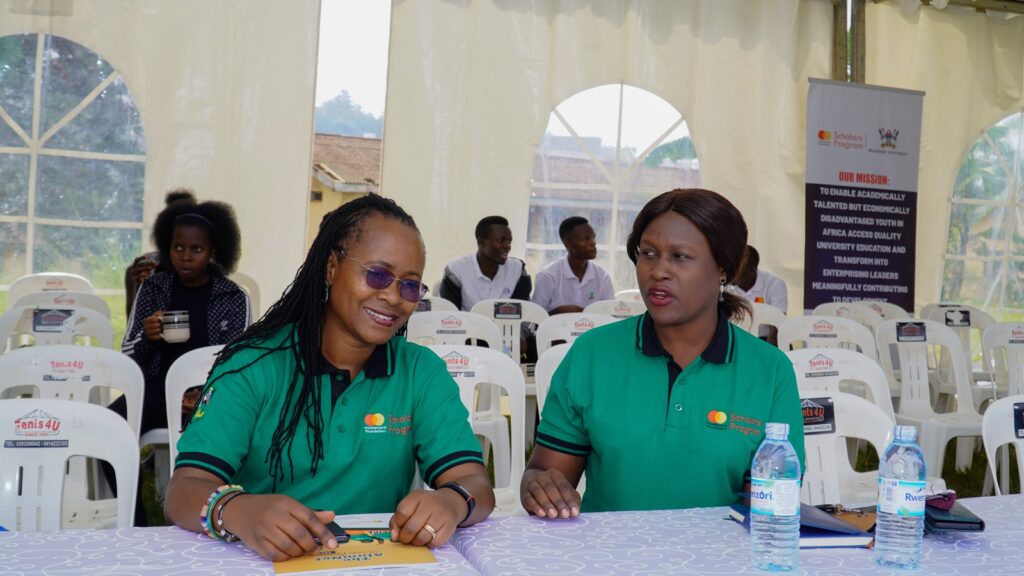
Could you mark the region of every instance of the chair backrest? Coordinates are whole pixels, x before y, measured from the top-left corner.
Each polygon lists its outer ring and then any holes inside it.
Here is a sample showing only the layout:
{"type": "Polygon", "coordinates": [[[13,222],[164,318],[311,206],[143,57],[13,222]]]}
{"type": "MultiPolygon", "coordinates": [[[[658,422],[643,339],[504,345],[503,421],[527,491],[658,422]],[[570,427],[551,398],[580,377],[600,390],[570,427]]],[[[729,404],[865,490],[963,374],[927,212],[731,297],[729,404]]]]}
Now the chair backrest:
{"type": "Polygon", "coordinates": [[[884,352],[879,357],[879,361],[891,385],[898,382],[900,389],[900,414],[926,418],[934,416],[929,385],[928,348],[936,346],[943,347],[950,351],[950,375],[953,380],[957,396],[962,400],[957,403],[957,412],[977,416],[977,412],[974,405],[967,365],[961,352],[961,341],[954,331],[943,324],[928,320],[886,320],[875,329],[878,348],[884,352]],[[893,365],[893,356],[887,353],[891,346],[896,346],[899,364],[898,377],[893,365]]]}
{"type": "Polygon", "coordinates": [[[143,372],[131,358],[111,349],[69,345],[27,347],[14,350],[0,356],[0,398],[4,397],[4,392],[14,390],[21,392],[33,387],[32,397],[94,403],[102,402],[102,395],[96,393],[106,387],[118,389],[125,395],[127,408],[126,418],[137,439],[139,434],[145,386],[143,372]]]}
{"type": "Polygon", "coordinates": [[[646,305],[641,301],[621,299],[614,299],[594,302],[586,306],[583,311],[584,313],[595,314],[602,314],[618,318],[626,318],[645,313],[646,311],[646,305]]]}
{"type": "Polygon", "coordinates": [[[858,303],[849,303],[831,302],[821,304],[814,309],[813,315],[818,316],[833,316],[852,319],[862,324],[872,330],[883,321],[883,317],[871,307],[858,303]]]}
{"type": "Polygon", "coordinates": [[[66,305],[59,308],[37,308],[33,306],[21,306],[11,308],[0,317],[0,352],[6,350],[9,339],[13,336],[24,334],[31,335],[36,346],[65,344],[73,344],[78,337],[91,337],[97,339],[103,348],[112,348],[113,333],[110,320],[94,310],[85,307],[66,305]]]}
{"type": "Polygon", "coordinates": [[[550,388],[550,383],[553,375],[564,358],[572,344],[565,343],[556,345],[549,348],[540,355],[536,364],[534,373],[535,377],[538,412],[542,414],[547,393],[550,388]]]}
{"type": "Polygon", "coordinates": [[[431,297],[421,299],[417,306],[415,313],[434,311],[458,311],[458,307],[455,306],[455,304],[448,300],[439,296],[431,296],[431,297]]]}
{"type": "Polygon", "coordinates": [[[1017,395],[1024,394],[1024,323],[1018,322],[1007,322],[994,324],[985,330],[982,340],[985,358],[989,359],[997,388],[1009,395],[1017,395]]]}
{"type": "Polygon", "coordinates": [[[751,302],[752,315],[744,320],[736,323],[743,329],[755,335],[759,335],[761,326],[767,326],[779,329],[787,319],[786,315],[779,309],[772,305],[761,302],[751,302]]]}
{"type": "Polygon", "coordinates": [[[460,398],[472,417],[475,410],[474,394],[477,386],[481,384],[495,385],[503,389],[508,396],[509,409],[511,413],[510,436],[511,456],[511,478],[495,478],[495,487],[510,487],[518,502],[519,483],[525,468],[525,388],[524,377],[518,364],[498,350],[465,345],[435,345],[429,347],[446,363],[449,373],[459,385],[460,398]]]}
{"type": "Polygon", "coordinates": [[[526,323],[540,324],[550,316],[541,306],[529,301],[513,299],[486,299],[478,302],[472,307],[471,312],[490,318],[498,325],[501,333],[502,345],[499,349],[518,363],[521,356],[521,324],[526,323]]]}
{"type": "Polygon", "coordinates": [[[249,298],[250,308],[252,312],[250,317],[259,318],[261,314],[260,301],[260,291],[259,286],[255,279],[248,275],[240,272],[234,272],[228,278],[242,288],[249,298]]]}
{"type": "Polygon", "coordinates": [[[502,342],[501,330],[493,321],[478,314],[456,310],[454,311],[439,311],[417,312],[412,315],[407,324],[406,340],[423,345],[447,344],[458,345],[466,344],[467,339],[483,341],[489,348],[501,350],[502,342]]]}
{"type": "Polygon", "coordinates": [[[982,431],[984,446],[990,469],[994,481],[996,496],[1009,491],[1009,486],[1000,487],[996,467],[997,458],[996,453],[998,448],[1007,444],[1013,444],[1015,448],[1018,471],[1018,478],[1024,478],[1024,430],[1018,428],[1015,424],[1015,413],[1024,415],[1024,395],[1018,394],[999,399],[988,406],[983,416],[982,431]]]}
{"type": "MultiPolygon", "coordinates": [[[[969,369],[973,364],[973,359],[979,352],[982,358],[982,366],[987,367],[991,365],[990,359],[984,355],[984,349],[981,343],[983,333],[990,327],[996,324],[995,318],[975,306],[965,305],[941,304],[929,309],[928,316],[922,315],[922,319],[934,321],[945,325],[952,329],[960,338],[962,351],[967,361],[969,369]],[[977,334],[978,345],[976,350],[972,345],[972,332],[977,334]]],[[[940,358],[940,368],[946,371],[948,362],[945,358],[940,358]]]]}
{"type": "Polygon", "coordinates": [[[841,392],[825,393],[821,391],[800,390],[801,404],[804,415],[804,441],[807,467],[801,487],[801,501],[812,505],[841,503],[839,476],[839,468],[844,459],[848,458],[846,447],[846,438],[864,439],[871,443],[880,459],[891,438],[894,422],[877,405],[857,396],[841,392]]]}
{"type": "Polygon", "coordinates": [[[78,306],[91,309],[99,313],[106,318],[110,319],[110,309],[106,301],[96,294],[89,292],[65,291],[48,291],[44,292],[35,292],[27,294],[12,304],[12,308],[23,306],[43,308],[61,308],[65,306],[78,306]]]}
{"type": "Polygon", "coordinates": [[[571,344],[580,335],[595,327],[618,321],[609,315],[585,313],[569,313],[554,315],[541,322],[536,335],[538,358],[556,342],[561,341],[571,344]]]}
{"type": "Polygon", "coordinates": [[[625,290],[621,290],[615,293],[615,300],[630,300],[638,302],[643,302],[640,290],[638,289],[629,289],[625,290]]]}
{"type": "Polygon", "coordinates": [[[137,437],[121,417],[105,407],[64,400],[26,398],[0,401],[0,426],[4,427],[4,441],[0,448],[0,525],[15,531],[59,530],[61,525],[65,472],[68,460],[72,456],[90,457],[108,461],[115,470],[117,489],[117,527],[129,527],[133,524],[139,464],[137,437]]]}
{"type": "Polygon", "coordinates": [[[898,319],[912,318],[912,314],[898,305],[888,302],[876,300],[863,300],[858,303],[869,307],[882,316],[883,320],[898,319]]]}
{"type": "Polygon", "coordinates": [[[806,348],[786,352],[793,364],[800,393],[816,391],[826,394],[840,392],[851,393],[869,400],[881,409],[891,420],[895,418],[889,383],[882,368],[874,359],[853,350],[839,349],[806,348]],[[867,395],[852,391],[851,381],[861,383],[867,395]]]}
{"type": "Polygon", "coordinates": [[[191,388],[205,385],[209,373],[212,368],[217,355],[224,345],[215,345],[192,350],[181,356],[170,366],[165,380],[166,414],[168,425],[168,435],[171,468],[173,468],[177,453],[177,443],[181,434],[181,411],[182,399],[186,391],[191,388]]]}
{"type": "Polygon", "coordinates": [[[12,283],[8,293],[8,303],[14,303],[27,294],[35,292],[54,291],[63,291],[94,292],[93,287],[90,281],[84,277],[76,274],[57,272],[47,272],[26,275],[19,277],[12,283]]]}
{"type": "Polygon", "coordinates": [[[797,316],[786,320],[779,329],[778,341],[780,349],[784,351],[799,347],[814,348],[839,348],[854,349],[872,358],[877,358],[875,339],[868,328],[853,319],[830,316],[797,316]],[[794,348],[793,344],[803,344],[794,348]]]}

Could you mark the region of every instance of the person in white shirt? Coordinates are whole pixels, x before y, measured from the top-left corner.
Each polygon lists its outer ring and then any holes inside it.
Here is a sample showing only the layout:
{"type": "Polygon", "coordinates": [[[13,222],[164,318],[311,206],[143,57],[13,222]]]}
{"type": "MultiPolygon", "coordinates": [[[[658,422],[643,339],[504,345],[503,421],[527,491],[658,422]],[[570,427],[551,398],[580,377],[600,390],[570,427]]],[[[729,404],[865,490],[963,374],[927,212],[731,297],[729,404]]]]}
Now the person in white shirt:
{"type": "Polygon", "coordinates": [[[752,246],[748,245],[745,259],[740,272],[736,279],[736,285],[749,302],[765,303],[774,306],[784,313],[788,313],[788,296],[786,284],[781,278],[767,271],[759,270],[759,252],[752,246]]]}
{"type": "Polygon", "coordinates": [[[461,310],[469,311],[478,301],[495,298],[508,298],[529,300],[532,283],[523,261],[509,256],[512,240],[512,233],[506,218],[499,216],[489,216],[480,220],[475,230],[478,247],[477,252],[452,260],[445,268],[439,295],[452,302],[461,310]]]}
{"type": "Polygon", "coordinates": [[[538,274],[533,301],[552,314],[580,312],[591,302],[614,299],[614,291],[610,276],[603,268],[592,261],[597,257],[596,235],[586,218],[575,216],[566,219],[559,225],[559,235],[567,252],[566,256],[548,265],[538,274]]]}
{"type": "MultiPolygon", "coordinates": [[[[786,284],[781,278],[771,273],[759,269],[759,253],[753,246],[747,245],[745,258],[737,275],[734,287],[731,291],[738,293],[752,303],[763,303],[776,307],[784,313],[788,314],[788,297],[786,284]]],[[[778,329],[768,326],[762,326],[758,331],[759,337],[777,346],[778,329]]]]}

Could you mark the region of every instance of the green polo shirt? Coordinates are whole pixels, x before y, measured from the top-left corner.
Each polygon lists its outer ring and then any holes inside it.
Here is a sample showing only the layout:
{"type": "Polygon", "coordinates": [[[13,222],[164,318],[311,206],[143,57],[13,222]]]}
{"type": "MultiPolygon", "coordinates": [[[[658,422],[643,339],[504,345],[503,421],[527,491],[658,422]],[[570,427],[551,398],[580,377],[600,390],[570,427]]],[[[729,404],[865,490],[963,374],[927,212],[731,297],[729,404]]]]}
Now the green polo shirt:
{"type": "Polygon", "coordinates": [[[268,452],[286,400],[286,390],[297,371],[294,332],[288,326],[256,346],[242,349],[212,371],[211,380],[225,374],[207,387],[191,422],[179,440],[176,467],[195,467],[214,474],[226,483],[241,484],[249,493],[285,493],[313,509],[333,510],[340,514],[390,512],[409,491],[417,463],[424,481],[432,487],[440,474],[457,465],[469,462],[482,463],[480,445],[469,426],[467,409],[461,403],[457,385],[449,375],[444,362],[428,349],[397,337],[376,348],[361,372],[349,383],[347,372],[329,368],[320,377],[324,456],[315,475],[311,473],[312,443],[305,417],[298,423],[290,453],[284,453],[284,479],[279,478],[275,491],[269,468],[268,452]]]}
{"type": "Polygon", "coordinates": [[[803,419],[793,366],[784,353],[728,322],[720,310],[716,331],[708,348],[689,365],[681,369],[663,349],[648,313],[594,329],[578,337],[554,375],[535,440],[541,445],[563,453],[586,457],[586,490],[582,504],[582,511],[669,509],[726,505],[736,502],[756,451],[764,436],[764,424],[773,421],[789,423],[791,441],[803,463],[803,419]]]}

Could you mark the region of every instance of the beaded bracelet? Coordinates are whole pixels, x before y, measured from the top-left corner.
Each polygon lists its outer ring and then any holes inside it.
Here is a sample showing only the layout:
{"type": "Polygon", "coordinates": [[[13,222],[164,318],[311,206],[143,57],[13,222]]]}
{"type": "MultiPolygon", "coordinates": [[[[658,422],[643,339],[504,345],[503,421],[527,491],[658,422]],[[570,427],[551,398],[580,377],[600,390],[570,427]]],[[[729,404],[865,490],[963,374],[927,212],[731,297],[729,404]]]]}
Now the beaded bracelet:
{"type": "Polygon", "coordinates": [[[231,500],[245,493],[243,490],[228,493],[221,498],[217,504],[214,514],[211,514],[211,518],[215,518],[214,525],[222,538],[226,542],[233,542],[239,540],[239,537],[225,528],[222,514],[225,507],[231,500]]]}
{"type": "Polygon", "coordinates": [[[239,485],[222,485],[211,493],[206,503],[202,508],[200,514],[200,523],[204,534],[212,537],[218,540],[225,541],[225,536],[218,530],[210,525],[210,518],[218,501],[227,494],[244,492],[244,489],[239,485]]]}

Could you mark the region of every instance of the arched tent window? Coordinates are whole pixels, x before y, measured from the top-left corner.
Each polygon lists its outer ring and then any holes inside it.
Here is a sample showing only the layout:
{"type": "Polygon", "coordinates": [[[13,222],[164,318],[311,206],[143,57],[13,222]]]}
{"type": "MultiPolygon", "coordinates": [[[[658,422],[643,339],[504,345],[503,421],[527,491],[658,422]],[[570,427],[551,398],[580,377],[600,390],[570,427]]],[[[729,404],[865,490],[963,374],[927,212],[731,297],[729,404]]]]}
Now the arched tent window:
{"type": "Polygon", "coordinates": [[[1019,112],[1002,120],[987,130],[973,143],[960,167],[953,194],[942,288],[942,301],[973,304],[1005,319],[1020,318],[1024,310],[1024,112],[1019,112]]]}
{"type": "Polygon", "coordinates": [[[0,37],[0,241],[0,285],[6,286],[22,274],[46,271],[76,272],[90,279],[102,295],[123,292],[123,268],[141,251],[145,154],[145,140],[139,112],[120,74],[104,59],[87,48],[65,38],[44,34],[19,34],[0,37]]]}
{"type": "Polygon", "coordinates": [[[531,196],[526,248],[527,265],[532,274],[566,254],[557,233],[559,225],[566,217],[579,215],[588,219],[596,232],[598,244],[598,263],[610,272],[616,291],[636,287],[634,267],[626,255],[625,243],[636,214],[652,196],[674,188],[699,186],[700,176],[696,152],[682,115],[666,101],[650,92],[624,84],[609,84],[582,91],[560,103],[551,114],[546,131],[536,153],[531,184],[531,196]]]}

